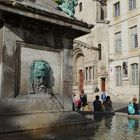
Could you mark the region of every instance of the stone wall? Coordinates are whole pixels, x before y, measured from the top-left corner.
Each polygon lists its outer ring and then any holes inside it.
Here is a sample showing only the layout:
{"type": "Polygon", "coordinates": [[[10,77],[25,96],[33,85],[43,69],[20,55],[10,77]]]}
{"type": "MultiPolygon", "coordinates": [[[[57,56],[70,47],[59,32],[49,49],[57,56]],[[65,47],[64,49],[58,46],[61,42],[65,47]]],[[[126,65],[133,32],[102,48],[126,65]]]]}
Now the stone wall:
{"type": "Polygon", "coordinates": [[[21,94],[29,94],[29,89],[28,85],[29,79],[28,80],[29,74],[29,66],[34,59],[43,59],[49,62],[49,63],[52,68],[53,73],[55,82],[53,87],[54,94],[58,94],[66,96],[64,102],[65,106],[69,106],[70,111],[71,109],[71,91],[72,63],[72,45],[73,37],[68,37],[70,36],[65,35],[66,31],[65,28],[63,31],[62,27],[58,28],[56,26],[39,22],[39,21],[30,20],[23,18],[17,16],[16,18],[12,15],[10,16],[4,15],[5,24],[2,29],[4,33],[0,36],[3,38],[4,42],[3,46],[1,48],[1,53],[2,61],[0,69],[1,69],[2,80],[1,83],[1,98],[12,98],[16,97],[21,94]]]}
{"type": "Polygon", "coordinates": [[[48,78],[48,88],[52,89],[54,94],[60,94],[61,82],[59,81],[62,81],[61,76],[62,75],[61,68],[63,64],[62,61],[62,57],[59,50],[59,52],[57,52],[49,51],[49,48],[48,51],[47,51],[43,50],[43,47],[40,46],[36,46],[36,48],[33,47],[35,45],[29,44],[30,45],[23,44],[25,45],[20,45],[21,47],[21,52],[20,57],[21,55],[20,61],[21,59],[20,65],[21,63],[20,68],[21,73],[20,80],[20,94],[29,94],[32,89],[30,88],[29,90],[29,85],[31,84],[29,79],[30,77],[30,68],[34,60],[41,60],[45,61],[49,64],[50,68],[50,78],[48,78]],[[42,50],[40,49],[42,48],[42,50]],[[38,47],[38,50],[37,48],[38,47]]]}

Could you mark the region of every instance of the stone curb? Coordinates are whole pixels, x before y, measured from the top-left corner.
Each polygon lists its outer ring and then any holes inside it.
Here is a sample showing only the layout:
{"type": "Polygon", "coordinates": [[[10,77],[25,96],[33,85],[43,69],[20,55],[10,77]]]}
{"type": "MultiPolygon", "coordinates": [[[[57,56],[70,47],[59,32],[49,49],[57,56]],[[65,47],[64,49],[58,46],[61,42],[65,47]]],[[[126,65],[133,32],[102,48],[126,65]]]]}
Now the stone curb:
{"type": "MultiPolygon", "coordinates": [[[[28,131],[43,129],[57,128],[61,127],[70,126],[83,125],[88,124],[86,125],[93,124],[94,122],[94,120],[83,117],[79,114],[76,118],[75,114],[73,118],[71,110],[69,114],[69,112],[64,112],[65,113],[63,119],[63,115],[61,116],[58,115],[62,113],[64,113],[63,112],[54,112],[54,118],[51,117],[53,117],[53,113],[48,113],[49,112],[43,111],[43,112],[38,111],[30,113],[27,114],[27,112],[23,114],[24,113],[11,113],[3,114],[3,116],[0,116],[1,121],[1,125],[4,127],[1,127],[0,132],[0,134],[13,133],[28,131]],[[70,116],[71,114],[72,117],[68,118],[70,117],[66,115],[68,113],[70,116]],[[37,118],[40,117],[40,119],[37,118]],[[56,113],[59,113],[57,114],[55,114],[56,113]],[[13,126],[11,125],[14,124],[13,126]],[[36,116],[35,114],[36,112],[36,116]],[[47,112],[48,114],[47,116],[47,112]],[[9,122],[11,123],[8,123],[9,122]]],[[[75,113],[77,114],[76,111],[75,113]]]]}
{"type": "Polygon", "coordinates": [[[29,128],[25,129],[17,128],[10,130],[6,130],[2,132],[0,132],[0,135],[5,134],[12,133],[23,132],[37,130],[46,129],[50,128],[49,129],[53,128],[57,129],[55,128],[70,126],[85,125],[86,124],[87,125],[91,124],[90,125],[94,123],[94,121],[80,121],[82,122],[78,121],[80,122],[66,123],[52,124],[50,125],[52,126],[48,125],[49,126],[45,125],[45,124],[40,127],[36,128],[29,128]]]}
{"type": "Polygon", "coordinates": [[[140,115],[129,115],[126,113],[119,112],[115,112],[115,115],[120,116],[126,117],[134,119],[140,119],[140,115]]]}

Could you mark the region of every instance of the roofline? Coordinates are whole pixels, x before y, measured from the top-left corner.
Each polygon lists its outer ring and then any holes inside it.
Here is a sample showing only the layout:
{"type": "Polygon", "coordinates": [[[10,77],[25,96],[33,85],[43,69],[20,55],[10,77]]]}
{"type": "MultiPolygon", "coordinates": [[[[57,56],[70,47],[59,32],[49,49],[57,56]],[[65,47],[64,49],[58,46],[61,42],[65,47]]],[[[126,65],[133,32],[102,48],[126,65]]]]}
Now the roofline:
{"type": "Polygon", "coordinates": [[[97,51],[100,51],[100,49],[91,45],[88,44],[79,40],[74,40],[74,45],[75,43],[89,49],[97,51]]]}
{"type": "Polygon", "coordinates": [[[2,11],[9,12],[20,15],[35,19],[44,21],[63,26],[73,29],[82,31],[86,33],[90,33],[90,29],[94,26],[92,26],[84,22],[82,22],[78,20],[68,17],[63,16],[59,14],[56,14],[52,12],[45,10],[46,11],[38,9],[35,7],[26,6],[20,2],[8,2],[1,0],[0,1],[0,10],[2,11]]]}

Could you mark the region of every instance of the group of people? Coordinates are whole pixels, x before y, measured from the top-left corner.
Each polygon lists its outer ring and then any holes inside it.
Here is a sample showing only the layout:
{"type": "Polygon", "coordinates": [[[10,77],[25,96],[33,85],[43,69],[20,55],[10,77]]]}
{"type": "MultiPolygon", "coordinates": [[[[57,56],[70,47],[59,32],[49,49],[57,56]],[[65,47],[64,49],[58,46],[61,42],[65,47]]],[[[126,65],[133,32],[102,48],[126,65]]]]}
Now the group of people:
{"type": "Polygon", "coordinates": [[[137,99],[135,95],[132,100],[133,101],[129,103],[128,106],[128,115],[138,115],[139,113],[139,108],[137,103],[137,99]]]}
{"type": "Polygon", "coordinates": [[[100,101],[100,96],[98,95],[96,95],[95,100],[94,102],[93,100],[93,107],[94,111],[104,111],[109,112],[113,111],[112,102],[110,98],[110,96],[107,96],[104,91],[103,91],[101,95],[101,100],[100,101]]]}
{"type": "Polygon", "coordinates": [[[77,96],[74,92],[73,97],[73,111],[89,111],[90,110],[87,102],[87,96],[84,94],[84,90],[82,90],[80,94],[80,96],[76,97],[77,96]]]}
{"type": "MultiPolygon", "coordinates": [[[[95,112],[100,111],[111,112],[113,111],[112,102],[110,98],[110,96],[107,96],[104,90],[101,94],[101,96],[97,95],[95,96],[95,100],[93,102],[93,110],[91,110],[87,102],[87,97],[84,92],[84,90],[79,93],[81,94],[77,94],[73,93],[73,111],[97,111],[95,112]],[[100,99],[101,97],[101,101],[100,99]]],[[[133,101],[129,103],[128,106],[128,115],[136,115],[134,114],[138,115],[140,114],[139,109],[139,107],[137,103],[137,99],[135,95],[132,100],[133,101]]]]}
{"type": "Polygon", "coordinates": [[[113,111],[112,102],[109,95],[108,97],[105,92],[102,92],[101,96],[101,100],[100,101],[100,96],[98,95],[96,95],[95,100],[93,102],[93,110],[91,110],[91,109],[88,104],[87,101],[87,97],[84,93],[84,91],[81,91],[79,95],[81,96],[77,96],[74,92],[73,97],[73,111],[107,111],[109,112],[110,110],[110,112],[113,111]]]}

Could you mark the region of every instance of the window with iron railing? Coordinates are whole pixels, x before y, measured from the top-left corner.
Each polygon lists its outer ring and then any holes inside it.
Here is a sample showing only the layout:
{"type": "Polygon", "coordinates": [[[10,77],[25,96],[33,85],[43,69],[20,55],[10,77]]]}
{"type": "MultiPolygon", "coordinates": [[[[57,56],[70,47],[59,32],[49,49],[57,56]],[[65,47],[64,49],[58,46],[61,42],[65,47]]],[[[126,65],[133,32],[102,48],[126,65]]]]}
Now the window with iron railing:
{"type": "Polygon", "coordinates": [[[129,11],[130,11],[136,8],[136,0],[129,0],[129,11]]]}
{"type": "Polygon", "coordinates": [[[139,81],[138,67],[138,64],[136,62],[135,64],[131,64],[131,84],[134,85],[138,85],[139,81]]]}
{"type": "Polygon", "coordinates": [[[120,47],[122,47],[121,42],[121,32],[117,32],[116,34],[115,32],[115,48],[116,52],[121,52],[122,48],[120,47]]]}
{"type": "Polygon", "coordinates": [[[137,30],[137,26],[133,26],[135,27],[132,27],[128,30],[130,30],[130,44],[131,48],[137,48],[138,46],[138,37],[137,30]]]}

